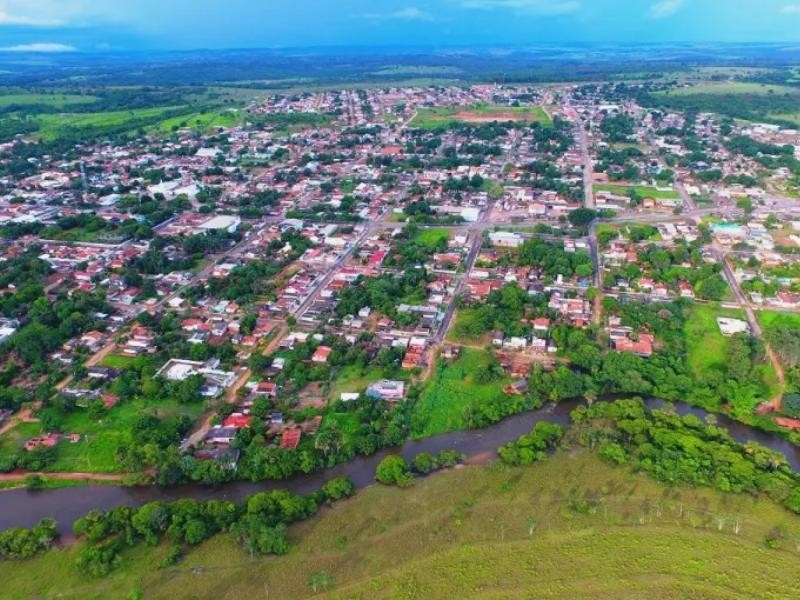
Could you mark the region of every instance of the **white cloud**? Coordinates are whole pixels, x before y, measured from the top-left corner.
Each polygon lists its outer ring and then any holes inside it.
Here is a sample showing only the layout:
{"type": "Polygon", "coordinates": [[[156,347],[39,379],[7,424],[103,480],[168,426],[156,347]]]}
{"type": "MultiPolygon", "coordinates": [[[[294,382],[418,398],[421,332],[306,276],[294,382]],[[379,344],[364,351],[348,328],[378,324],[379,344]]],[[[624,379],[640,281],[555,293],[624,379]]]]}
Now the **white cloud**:
{"type": "Polygon", "coordinates": [[[389,20],[412,21],[425,21],[430,22],[435,21],[435,17],[431,14],[416,7],[406,7],[391,12],[379,13],[369,13],[358,15],[362,18],[373,20],[389,20]]]}
{"type": "Polygon", "coordinates": [[[786,5],[781,8],[780,12],[784,14],[800,14],[800,4],[792,4],[790,5],[786,5]]]}
{"type": "Polygon", "coordinates": [[[557,15],[573,13],[578,11],[583,6],[579,0],[559,0],[555,1],[551,0],[462,0],[462,6],[467,9],[485,10],[506,9],[515,10],[516,12],[540,15],[557,15]]]}
{"type": "Polygon", "coordinates": [[[666,18],[673,15],[681,9],[684,4],[684,0],[662,0],[651,5],[647,15],[651,18],[656,19],[666,18]]]}
{"type": "Polygon", "coordinates": [[[69,45],[57,43],[36,43],[26,44],[4,47],[0,47],[0,52],[41,53],[60,53],[73,52],[78,51],[76,47],[69,45]]]}
{"type": "Polygon", "coordinates": [[[39,27],[79,26],[101,22],[107,22],[119,19],[125,12],[126,8],[123,2],[112,2],[108,0],[0,0],[0,26],[39,27]]]}
{"type": "Polygon", "coordinates": [[[51,26],[56,26],[62,24],[62,21],[56,19],[40,18],[18,14],[10,14],[0,5],[0,25],[23,26],[38,26],[42,27],[51,26]]]}

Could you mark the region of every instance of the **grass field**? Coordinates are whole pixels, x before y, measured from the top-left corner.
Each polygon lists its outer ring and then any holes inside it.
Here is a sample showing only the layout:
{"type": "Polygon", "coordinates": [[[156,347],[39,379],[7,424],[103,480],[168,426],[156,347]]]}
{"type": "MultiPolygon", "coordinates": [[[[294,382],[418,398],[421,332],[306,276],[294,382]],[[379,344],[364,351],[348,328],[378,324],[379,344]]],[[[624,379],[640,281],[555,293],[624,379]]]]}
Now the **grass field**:
{"type": "Polygon", "coordinates": [[[748,495],[728,495],[710,490],[661,486],[646,476],[610,466],[585,451],[560,454],[529,468],[470,467],[437,474],[403,490],[376,485],[290,529],[291,551],[283,557],[250,557],[227,535],[218,536],[190,551],[184,561],[174,568],[158,569],[158,563],[169,551],[168,543],[154,548],[143,545],[125,553],[118,571],[95,582],[79,574],[73,565],[79,548],[73,546],[29,561],[0,563],[4,596],[11,598],[49,597],[92,599],[136,597],[163,599],[306,598],[621,598],[788,599],[796,597],[796,574],[800,561],[794,542],[800,534],[800,520],[771,502],[748,495]],[[768,530],[780,526],[786,534],[778,549],[767,549],[763,543],[768,530]],[[324,573],[327,585],[315,590],[309,585],[313,574],[324,573]],[[586,500],[591,510],[572,510],[576,499],[586,500]]]}
{"type": "MultiPolygon", "coordinates": [[[[716,317],[729,317],[745,320],[746,316],[742,310],[725,308],[712,304],[696,304],[692,308],[684,327],[689,366],[696,378],[702,379],[713,370],[725,371],[729,340],[720,332],[716,321],[716,317]]],[[[759,403],[770,399],[781,392],[781,387],[773,366],[769,362],[756,365],[756,369],[761,381],[761,388],[756,395],[734,404],[732,413],[739,418],[749,418],[759,403]]]]}
{"type": "Polygon", "coordinates": [[[477,373],[485,369],[490,356],[484,351],[463,347],[460,357],[452,363],[447,363],[442,367],[437,367],[417,402],[412,422],[412,435],[416,438],[428,437],[449,431],[464,429],[466,425],[465,412],[473,400],[503,395],[502,388],[509,380],[486,383],[477,383],[475,377],[477,373]]]}
{"type": "Polygon", "coordinates": [[[656,93],[653,96],[675,107],[696,106],[705,111],[729,114],[735,118],[756,121],[780,121],[800,124],[800,88],[782,85],[772,85],[739,81],[715,82],[706,81],[690,87],[684,87],[656,93]]]}
{"type": "MultiPolygon", "coordinates": [[[[46,470],[55,472],[118,473],[120,469],[115,457],[116,449],[132,442],[131,428],[134,422],[144,413],[151,410],[157,411],[159,416],[186,415],[195,421],[203,411],[203,404],[183,405],[172,402],[164,402],[157,405],[148,404],[140,399],[115,406],[99,421],[91,418],[87,410],[77,409],[71,412],[61,420],[61,430],[65,433],[78,433],[82,435],[81,441],[74,444],[63,440],[56,446],[56,462],[46,470]]],[[[0,443],[0,458],[18,452],[26,440],[45,433],[39,423],[23,423],[2,436],[0,443]]]]}
{"type": "Polygon", "coordinates": [[[455,323],[450,329],[447,335],[447,340],[451,342],[462,343],[468,343],[472,345],[484,346],[491,342],[491,334],[488,332],[479,336],[474,336],[463,334],[464,328],[468,327],[476,320],[478,313],[478,309],[467,307],[458,310],[455,317],[455,323]]]}
{"type": "Polygon", "coordinates": [[[131,365],[136,359],[136,357],[121,355],[112,353],[108,355],[100,362],[100,366],[116,369],[124,369],[131,365]]]}
{"type": "Polygon", "coordinates": [[[651,186],[631,186],[623,185],[604,184],[592,186],[595,193],[600,192],[607,192],[621,196],[628,196],[631,189],[635,189],[640,198],[666,199],[671,200],[680,198],[679,194],[673,190],[663,191],[651,186]]]}
{"type": "Polygon", "coordinates": [[[152,120],[157,122],[159,118],[169,112],[173,111],[177,107],[159,107],[152,108],[92,113],[78,113],[46,114],[37,116],[36,119],[40,125],[38,135],[44,139],[49,140],[57,139],[74,131],[122,127],[130,123],[133,128],[135,122],[142,120],[152,120]]]}
{"type": "Polygon", "coordinates": [[[439,243],[443,240],[448,241],[450,238],[450,230],[445,228],[427,228],[419,231],[414,240],[415,242],[432,250],[438,247],[439,243]]]}
{"type": "Polygon", "coordinates": [[[787,94],[800,96],[800,90],[791,86],[771,85],[747,82],[730,81],[717,83],[709,82],[691,86],[679,88],[663,92],[657,92],[657,94],[666,95],[706,95],[710,94],[714,95],[733,94],[762,95],[772,95],[787,94]]]}
{"type": "Polygon", "coordinates": [[[235,111],[228,110],[226,111],[216,111],[196,112],[166,119],[157,124],[154,128],[163,133],[169,133],[180,129],[187,128],[195,129],[205,131],[217,127],[231,127],[237,124],[241,121],[241,115],[235,111]]]}
{"type": "Polygon", "coordinates": [[[800,328],[800,314],[772,311],[758,311],[757,316],[759,322],[765,329],[784,328],[800,328]]]}
{"type": "Polygon", "coordinates": [[[342,393],[353,392],[363,392],[369,384],[380,379],[386,378],[386,374],[384,368],[377,366],[368,366],[363,369],[356,365],[349,365],[341,369],[331,388],[330,399],[333,400],[339,399],[342,393]]]}
{"type": "Polygon", "coordinates": [[[60,94],[16,94],[0,95],[0,108],[5,108],[11,106],[21,106],[44,105],[60,108],[84,104],[89,104],[96,101],[97,97],[86,95],[60,94]]]}
{"type": "Polygon", "coordinates": [[[716,321],[717,317],[745,318],[743,311],[734,309],[724,309],[714,304],[696,304],[692,308],[684,327],[689,365],[696,377],[701,377],[712,369],[723,369],[725,365],[725,358],[728,346],[728,340],[720,331],[716,321]]]}
{"type": "Polygon", "coordinates": [[[514,107],[483,104],[477,104],[473,106],[425,108],[420,109],[410,124],[410,127],[424,129],[434,129],[447,128],[459,124],[474,124],[487,123],[495,121],[512,121],[528,123],[539,123],[543,125],[551,125],[551,119],[542,107],[514,107]]]}

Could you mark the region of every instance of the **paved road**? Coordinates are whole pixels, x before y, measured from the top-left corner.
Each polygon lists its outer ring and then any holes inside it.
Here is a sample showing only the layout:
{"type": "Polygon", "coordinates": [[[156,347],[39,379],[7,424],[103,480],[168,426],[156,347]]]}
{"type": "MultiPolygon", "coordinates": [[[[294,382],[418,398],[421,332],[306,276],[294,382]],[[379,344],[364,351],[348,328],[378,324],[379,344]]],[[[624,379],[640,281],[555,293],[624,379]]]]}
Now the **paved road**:
{"type": "Polygon", "coordinates": [[[583,175],[584,181],[585,206],[588,208],[595,208],[595,202],[593,190],[593,163],[590,151],[588,134],[585,127],[584,121],[578,115],[577,124],[579,128],[579,142],[583,159],[584,171],[583,175]]]}
{"type": "Polygon", "coordinates": [[[683,202],[685,208],[692,212],[696,211],[697,207],[694,201],[688,193],[683,183],[681,182],[676,182],[675,187],[676,190],[679,194],[683,202]]]}
{"type": "MultiPolygon", "coordinates": [[[[751,329],[752,335],[764,341],[767,356],[771,363],[775,371],[779,383],[782,389],[786,379],[782,364],[777,356],[768,344],[763,339],[763,332],[754,310],[742,290],[729,262],[727,260],[724,252],[715,244],[711,244],[709,248],[717,260],[722,265],[723,273],[736,298],[738,304],[744,310],[751,329]]],[[[778,396],[768,401],[774,408],[779,408],[782,398],[782,390],[778,396]]]]}
{"type": "Polygon", "coordinates": [[[471,248],[466,261],[464,273],[459,276],[454,293],[453,300],[449,303],[442,322],[434,339],[434,344],[441,344],[451,325],[456,309],[456,305],[455,300],[463,291],[467,278],[473,267],[481,248],[483,238],[479,229],[472,230],[473,239],[471,248]]]}
{"type": "MultiPolygon", "coordinates": [[[[378,229],[383,228],[384,222],[376,221],[366,226],[364,230],[361,234],[346,250],[339,258],[333,266],[320,278],[314,282],[314,289],[291,314],[298,319],[304,315],[319,295],[328,285],[334,276],[345,263],[356,248],[362,245],[367,238],[378,229]]],[[[392,228],[396,228],[398,224],[394,224],[392,228]]]]}

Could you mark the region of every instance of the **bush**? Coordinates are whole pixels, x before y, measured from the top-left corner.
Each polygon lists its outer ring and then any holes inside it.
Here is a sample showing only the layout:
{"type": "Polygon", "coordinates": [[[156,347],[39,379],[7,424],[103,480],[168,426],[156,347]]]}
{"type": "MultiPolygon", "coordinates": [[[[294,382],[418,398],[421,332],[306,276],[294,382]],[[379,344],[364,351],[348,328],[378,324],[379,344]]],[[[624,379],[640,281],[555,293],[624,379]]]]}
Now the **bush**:
{"type": "Polygon", "coordinates": [[[539,460],[546,458],[548,450],[552,450],[563,435],[563,428],[557,424],[542,421],[536,424],[530,434],[521,436],[517,441],[508,444],[499,449],[499,455],[502,462],[507,465],[514,466],[523,466],[530,465],[539,460]]]}
{"type": "Polygon", "coordinates": [[[782,402],[782,411],[787,415],[793,417],[800,417],[800,394],[796,393],[793,393],[784,395],[782,402]]]}
{"type": "Polygon", "coordinates": [[[435,470],[438,466],[434,456],[426,452],[416,454],[412,462],[412,466],[415,472],[422,474],[428,474],[435,470]]]}
{"type": "Polygon", "coordinates": [[[352,496],[355,492],[356,488],[352,481],[346,477],[340,477],[327,482],[323,487],[322,490],[324,497],[327,502],[334,502],[338,500],[352,496]]]}
{"type": "Polygon", "coordinates": [[[627,455],[622,446],[616,443],[611,442],[600,445],[599,452],[600,456],[612,463],[617,464],[624,464],[627,460],[627,455]]]}
{"type": "Polygon", "coordinates": [[[409,471],[409,466],[405,459],[397,455],[389,455],[383,459],[376,469],[376,480],[385,485],[396,485],[400,487],[407,487],[413,484],[413,477],[409,471]]]}
{"type": "Polygon", "coordinates": [[[44,519],[31,529],[16,528],[7,530],[0,533],[0,559],[28,559],[49,548],[57,536],[56,522],[52,519],[44,519]]]}

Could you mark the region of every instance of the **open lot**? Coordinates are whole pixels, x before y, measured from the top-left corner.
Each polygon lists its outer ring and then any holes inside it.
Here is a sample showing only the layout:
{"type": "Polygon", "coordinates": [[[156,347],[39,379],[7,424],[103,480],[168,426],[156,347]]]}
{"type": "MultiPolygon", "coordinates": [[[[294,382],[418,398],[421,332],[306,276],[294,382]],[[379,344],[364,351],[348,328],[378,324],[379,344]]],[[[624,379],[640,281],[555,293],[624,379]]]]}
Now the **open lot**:
{"type": "Polygon", "coordinates": [[[688,363],[696,377],[701,377],[712,369],[723,369],[725,365],[725,358],[728,346],[728,338],[723,336],[716,321],[717,317],[727,317],[741,319],[745,318],[743,311],[735,309],[727,309],[711,304],[696,304],[692,307],[685,325],[684,330],[688,352],[688,363]]]}
{"type": "MultiPolygon", "coordinates": [[[[160,418],[184,415],[195,421],[199,418],[203,410],[203,403],[188,405],[182,405],[175,402],[163,402],[157,405],[149,404],[141,400],[134,400],[114,407],[99,419],[92,418],[87,410],[78,409],[66,414],[61,421],[61,430],[66,434],[76,433],[81,435],[81,440],[77,443],[71,443],[67,440],[61,440],[56,447],[56,461],[46,470],[56,472],[118,473],[121,469],[116,459],[117,448],[132,442],[132,430],[138,418],[149,411],[154,411],[160,418]]],[[[41,423],[23,423],[4,435],[0,447],[0,460],[21,451],[23,445],[26,440],[47,433],[41,423]]]]}
{"type": "Polygon", "coordinates": [[[441,107],[420,109],[409,126],[424,129],[446,128],[458,124],[481,124],[499,121],[509,121],[529,123],[539,123],[543,125],[550,125],[551,119],[541,107],[515,107],[480,104],[470,107],[441,107]]]}
{"type": "Polygon", "coordinates": [[[444,363],[436,368],[417,402],[412,424],[412,435],[417,438],[427,437],[450,431],[466,428],[465,412],[472,402],[477,399],[504,395],[502,389],[509,380],[505,379],[488,383],[477,383],[476,378],[477,374],[486,369],[490,356],[487,352],[464,347],[460,357],[452,363],[444,363]]]}

